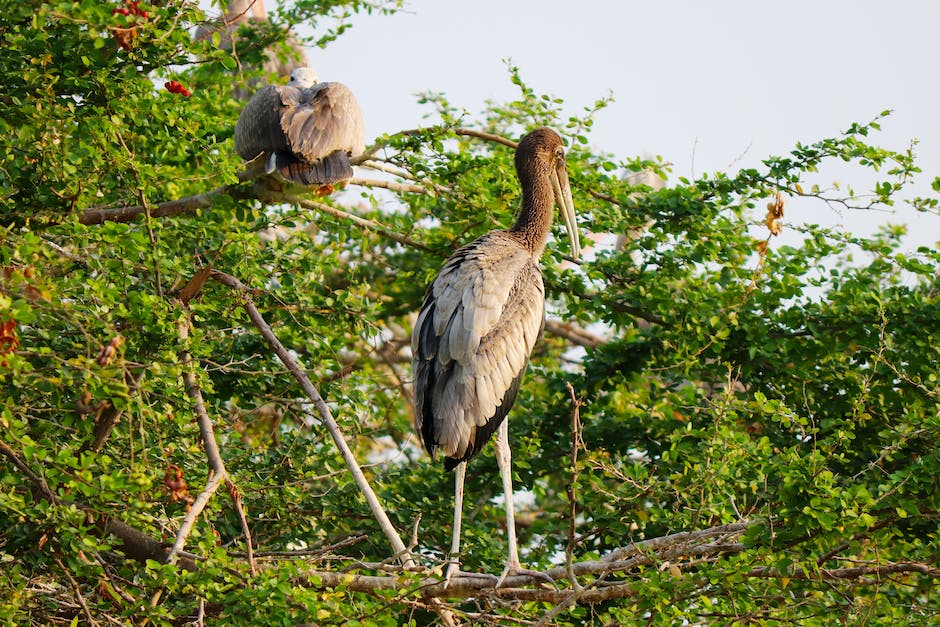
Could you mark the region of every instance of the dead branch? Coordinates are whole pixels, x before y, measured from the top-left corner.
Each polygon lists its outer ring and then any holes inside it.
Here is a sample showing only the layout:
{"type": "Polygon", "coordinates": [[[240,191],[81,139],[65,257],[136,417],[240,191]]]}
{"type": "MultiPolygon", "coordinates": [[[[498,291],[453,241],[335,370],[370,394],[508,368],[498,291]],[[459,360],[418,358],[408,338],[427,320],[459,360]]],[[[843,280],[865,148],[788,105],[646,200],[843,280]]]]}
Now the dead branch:
{"type": "Polygon", "coordinates": [[[278,198],[284,202],[292,202],[306,209],[322,212],[337,218],[350,221],[359,226],[377,233],[401,244],[429,252],[435,251],[407,236],[389,230],[373,220],[367,219],[342,210],[325,203],[283,195],[275,195],[270,198],[278,198]]]}
{"type": "Polygon", "coordinates": [[[179,352],[180,362],[183,368],[182,378],[188,395],[194,404],[194,410],[210,468],[209,475],[206,485],[186,514],[167,558],[168,563],[174,563],[183,547],[197,518],[221,484],[226,483],[235,508],[242,522],[243,531],[246,537],[247,553],[251,574],[256,573],[251,543],[251,536],[241,500],[238,496],[237,488],[227,473],[214,432],[214,428],[205,405],[195,374],[195,369],[191,355],[187,348],[191,321],[188,310],[186,310],[178,326],[178,331],[181,347],[179,352]]]}
{"type": "Polygon", "coordinates": [[[291,374],[298,382],[319,413],[323,424],[326,427],[377,521],[391,544],[395,555],[406,568],[412,568],[414,563],[408,551],[371,487],[325,401],[297,362],[280,342],[270,327],[263,318],[251,299],[251,290],[236,278],[218,271],[213,271],[212,278],[240,293],[242,305],[251,320],[291,374]]]}

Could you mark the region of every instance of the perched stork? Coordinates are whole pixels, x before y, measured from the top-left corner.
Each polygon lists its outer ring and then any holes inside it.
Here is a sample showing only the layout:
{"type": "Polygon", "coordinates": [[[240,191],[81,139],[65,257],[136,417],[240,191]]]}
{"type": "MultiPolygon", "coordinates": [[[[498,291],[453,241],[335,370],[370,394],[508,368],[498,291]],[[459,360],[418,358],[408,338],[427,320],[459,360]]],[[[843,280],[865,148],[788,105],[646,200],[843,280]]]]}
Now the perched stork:
{"type": "Polygon", "coordinates": [[[459,566],[459,547],[466,462],[479,452],[494,433],[497,459],[502,477],[507,521],[508,555],[506,567],[496,586],[500,585],[507,575],[531,572],[521,569],[515,534],[511,465],[506,417],[514,401],[530,355],[544,325],[544,289],[539,264],[553,220],[556,203],[569,233],[572,257],[579,258],[580,246],[561,136],[549,128],[540,128],[526,135],[516,147],[515,164],[522,191],[521,208],[513,228],[490,232],[453,253],[428,289],[412,335],[414,404],[416,428],[430,456],[442,453],[446,470],[456,468],[453,536],[445,586],[459,566]]]}
{"type": "Polygon", "coordinates": [[[266,161],[266,171],[269,175],[276,170],[288,181],[307,186],[316,186],[321,194],[331,193],[334,186],[352,177],[353,171],[350,159],[363,153],[365,145],[364,125],[361,111],[353,94],[346,86],[335,82],[318,82],[318,75],[311,68],[298,68],[292,71],[288,85],[266,85],[255,93],[242,111],[236,124],[234,137],[236,151],[247,161],[252,161],[263,154],[266,161]]]}

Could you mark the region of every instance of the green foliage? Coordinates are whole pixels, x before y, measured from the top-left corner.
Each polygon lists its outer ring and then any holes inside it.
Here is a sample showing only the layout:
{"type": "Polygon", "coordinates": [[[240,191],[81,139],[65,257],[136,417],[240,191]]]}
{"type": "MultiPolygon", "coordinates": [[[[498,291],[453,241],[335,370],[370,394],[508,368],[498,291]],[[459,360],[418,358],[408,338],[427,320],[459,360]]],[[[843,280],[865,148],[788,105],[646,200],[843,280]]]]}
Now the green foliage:
{"type": "MultiPolygon", "coordinates": [[[[540,95],[509,68],[520,96],[471,116],[439,93],[421,96],[439,123],[420,132],[378,137],[379,155],[427,193],[354,187],[327,201],[417,243],[412,247],[333,215],[255,201],[249,184],[215,196],[211,207],[177,216],[92,224],[88,210],[165,202],[236,183],[242,164],[233,154],[231,134],[241,103],[230,95],[259,74],[248,70],[291,24],[321,19],[319,46],[342,34],[353,12],[391,12],[394,2],[290,2],[266,24],[246,31],[237,55],[213,39],[192,41],[192,28],[206,19],[195,2],[142,4],[147,18],[112,12],[120,5],[88,1],[13,3],[0,18],[0,144],[0,454],[0,620],[10,624],[84,622],[87,612],[102,622],[180,624],[201,611],[217,624],[425,624],[437,619],[405,574],[403,589],[354,592],[350,583],[323,585],[319,573],[357,569],[373,575],[392,552],[310,403],[241,309],[243,296],[210,279],[185,309],[174,297],[205,264],[239,278],[280,340],[294,352],[332,409],[394,524],[406,538],[417,523],[420,564],[439,567],[450,543],[452,477],[424,457],[410,426],[408,334],[425,287],[451,251],[483,233],[512,223],[520,196],[510,149],[483,134],[516,139],[534,126],[551,125],[569,142],[569,171],[583,229],[620,238],[577,266],[565,261],[565,238],[554,238],[543,260],[551,319],[569,321],[600,339],[582,348],[578,336],[550,328],[535,354],[510,420],[517,479],[534,496],[520,533],[526,565],[542,570],[562,563],[573,523],[576,561],[591,560],[644,540],[743,521],[753,523],[724,553],[649,554],[647,561],[579,582],[590,591],[621,583],[620,594],[559,610],[553,624],[862,622],[921,625],[937,618],[940,403],[940,254],[935,247],[904,251],[897,226],[869,238],[803,225],[799,244],[781,247],[765,231],[762,202],[838,203],[858,210],[895,203],[919,172],[911,152],[891,152],[868,143],[887,114],[749,169],[655,189],[621,176],[646,170],[667,177],[663,161],[597,154],[592,121],[609,103],[603,98],[568,116],[559,98],[540,95]],[[183,353],[191,354],[225,464],[244,505],[255,551],[272,553],[250,572],[241,522],[224,488],[214,495],[188,538],[185,550],[199,558],[194,571],[130,555],[102,520],[119,521],[170,545],[208,474],[206,455],[183,379],[183,353]],[[870,198],[826,197],[810,183],[816,170],[831,160],[879,173],[870,198]],[[573,464],[569,382],[581,400],[582,445],[573,464]],[[175,79],[193,91],[188,99],[162,87],[175,79]],[[575,522],[569,519],[569,488],[577,495],[575,522]],[[181,340],[180,325],[190,317],[189,337],[181,340]]],[[[495,461],[488,448],[468,468],[463,569],[499,573],[505,549],[495,461]]],[[[507,605],[449,599],[450,608],[499,621],[540,619],[555,605],[533,599],[507,605]]],[[[936,214],[937,198],[916,198],[913,206],[936,214]]]]}

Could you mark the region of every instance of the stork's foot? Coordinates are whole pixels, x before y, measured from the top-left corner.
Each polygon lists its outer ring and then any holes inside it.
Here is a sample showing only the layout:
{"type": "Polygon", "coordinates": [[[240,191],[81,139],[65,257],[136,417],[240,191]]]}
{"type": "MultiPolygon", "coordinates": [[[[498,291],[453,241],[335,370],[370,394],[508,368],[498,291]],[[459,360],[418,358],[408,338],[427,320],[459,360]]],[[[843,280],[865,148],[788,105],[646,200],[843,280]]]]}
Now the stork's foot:
{"type": "Polygon", "coordinates": [[[464,578],[484,579],[496,587],[497,579],[494,575],[485,573],[469,572],[459,570],[459,563],[452,561],[448,565],[443,582],[443,588],[446,590],[450,584],[453,577],[464,578]]]}
{"type": "Polygon", "coordinates": [[[447,589],[454,574],[459,572],[459,560],[455,559],[448,560],[448,562],[443,583],[443,589],[447,589]]]}
{"type": "Polygon", "coordinates": [[[527,576],[549,585],[557,591],[558,588],[555,582],[547,573],[539,571],[535,571],[523,568],[519,565],[507,564],[506,568],[498,579],[494,587],[501,588],[508,576],[527,576]]]}

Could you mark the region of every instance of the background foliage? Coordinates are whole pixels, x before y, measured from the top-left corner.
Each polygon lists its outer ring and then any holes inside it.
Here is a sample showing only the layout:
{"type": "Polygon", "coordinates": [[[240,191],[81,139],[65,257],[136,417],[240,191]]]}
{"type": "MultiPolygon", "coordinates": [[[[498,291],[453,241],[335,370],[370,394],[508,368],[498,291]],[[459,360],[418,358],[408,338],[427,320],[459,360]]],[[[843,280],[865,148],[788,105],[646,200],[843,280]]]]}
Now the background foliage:
{"type": "MultiPolygon", "coordinates": [[[[594,151],[591,119],[608,104],[602,100],[569,118],[559,100],[538,94],[511,68],[519,99],[471,115],[439,93],[423,96],[435,119],[425,130],[375,138],[374,160],[425,190],[424,194],[358,184],[324,202],[382,226],[366,229],[339,214],[258,202],[251,182],[240,183],[230,136],[242,103],[230,94],[255,80],[257,62],[299,20],[314,24],[320,46],[340,35],[351,12],[395,10],[395,5],[360,1],[296,2],[254,28],[244,28],[238,50],[191,35],[207,18],[194,2],[116,4],[88,1],[7,3],[0,19],[0,156],[0,377],[3,399],[0,409],[0,619],[11,624],[109,623],[390,624],[461,620],[595,624],[830,621],[920,625],[937,618],[940,403],[938,249],[900,250],[901,226],[865,239],[804,224],[800,245],[780,246],[773,237],[794,198],[825,205],[814,172],[825,162],[842,161],[879,178],[868,196],[828,199],[855,208],[890,205],[920,173],[911,153],[884,150],[869,142],[881,118],[739,172],[675,181],[662,190],[629,182],[626,172],[669,173],[662,163],[594,151]],[[570,544],[575,561],[590,561],[642,540],[738,522],[751,523],[726,551],[665,557],[654,552],[633,567],[579,579],[585,589],[617,591],[608,599],[562,605],[546,596],[515,594],[441,598],[453,617],[421,596],[418,584],[361,592],[317,578],[316,572],[378,572],[392,553],[309,402],[244,314],[241,295],[211,279],[185,308],[175,297],[205,264],[241,279],[278,337],[297,356],[334,412],[393,522],[405,538],[416,528],[420,564],[438,568],[449,544],[452,478],[423,455],[410,427],[408,332],[425,287],[451,251],[484,232],[509,225],[520,200],[510,149],[482,133],[514,139],[540,124],[554,127],[569,141],[569,169],[582,228],[618,241],[575,265],[553,241],[543,259],[551,319],[509,421],[518,479],[535,497],[520,516],[524,559],[531,568],[558,566],[570,544]],[[225,464],[247,513],[260,568],[250,572],[240,518],[224,490],[212,498],[187,539],[193,570],[129,554],[103,521],[119,521],[171,545],[189,504],[205,483],[209,466],[183,379],[183,354],[192,355],[225,464]],[[161,219],[150,208],[222,187],[208,207],[161,219]],[[149,208],[136,221],[88,223],[89,210],[137,205],[149,208]],[[583,403],[578,457],[572,459],[572,403],[568,383],[583,403]],[[173,79],[192,92],[189,98],[164,88],[173,79]],[[147,15],[114,12],[132,5],[147,15]]],[[[469,466],[463,568],[499,573],[504,550],[495,462],[489,449],[469,466]]],[[[936,216],[936,198],[913,201],[936,216]]]]}

